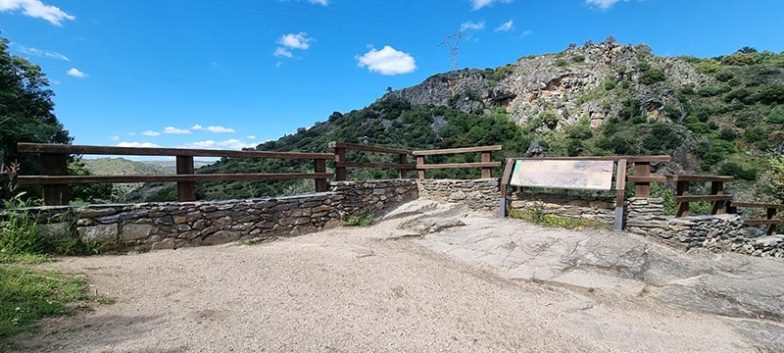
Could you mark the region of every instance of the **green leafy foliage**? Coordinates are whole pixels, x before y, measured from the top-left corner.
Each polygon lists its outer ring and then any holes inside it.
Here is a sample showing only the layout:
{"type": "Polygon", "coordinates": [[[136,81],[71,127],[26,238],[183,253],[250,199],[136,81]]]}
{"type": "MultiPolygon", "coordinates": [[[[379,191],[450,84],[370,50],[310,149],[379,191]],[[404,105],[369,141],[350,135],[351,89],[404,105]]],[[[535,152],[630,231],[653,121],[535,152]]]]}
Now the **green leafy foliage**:
{"type": "MultiPolygon", "coordinates": [[[[53,92],[49,88],[49,82],[39,66],[33,64],[21,57],[9,54],[9,40],[0,37],[0,165],[6,165],[12,162],[17,161],[21,163],[22,169],[26,174],[34,174],[40,172],[40,164],[36,156],[19,154],[16,150],[16,142],[61,143],[70,143],[71,138],[54,114],[53,92]]],[[[6,191],[0,190],[0,199],[7,199],[12,196],[6,191]]]]}

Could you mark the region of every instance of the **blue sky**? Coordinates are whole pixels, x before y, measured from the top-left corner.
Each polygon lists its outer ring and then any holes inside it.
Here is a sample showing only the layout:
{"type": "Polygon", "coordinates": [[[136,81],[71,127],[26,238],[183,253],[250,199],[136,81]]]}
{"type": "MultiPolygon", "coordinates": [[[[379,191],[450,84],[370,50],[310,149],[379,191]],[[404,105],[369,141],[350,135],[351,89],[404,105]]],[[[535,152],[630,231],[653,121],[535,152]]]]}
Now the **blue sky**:
{"type": "Polygon", "coordinates": [[[429,76],[452,69],[448,48],[440,45],[444,38],[461,30],[465,33],[457,60],[457,67],[483,68],[504,65],[526,55],[561,51],[571,43],[602,40],[611,34],[624,43],[648,43],[658,55],[718,56],[747,45],[778,52],[784,50],[784,0],[551,0],[449,0],[427,1],[327,0],[0,0],[0,31],[12,42],[11,51],[41,65],[48,75],[56,95],[56,113],[78,144],[221,148],[234,149],[272,139],[327,118],[331,112],[363,108],[382,95],[387,87],[401,88],[415,84],[429,76]]]}

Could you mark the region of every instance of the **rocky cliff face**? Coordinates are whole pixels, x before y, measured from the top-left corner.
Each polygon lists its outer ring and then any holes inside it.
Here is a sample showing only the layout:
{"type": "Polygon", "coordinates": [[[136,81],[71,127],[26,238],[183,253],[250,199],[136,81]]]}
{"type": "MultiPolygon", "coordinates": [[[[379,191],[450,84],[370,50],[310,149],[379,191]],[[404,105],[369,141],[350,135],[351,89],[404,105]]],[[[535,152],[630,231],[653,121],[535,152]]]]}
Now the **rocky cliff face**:
{"type": "Polygon", "coordinates": [[[542,117],[554,128],[560,128],[582,119],[589,119],[592,127],[600,126],[609,116],[617,115],[623,107],[623,100],[632,99],[649,119],[660,119],[665,105],[682,108],[676,94],[678,88],[688,84],[701,84],[713,79],[696,70],[683,59],[653,56],[647,46],[622,45],[611,42],[589,44],[579,47],[573,46],[561,53],[526,57],[521,58],[514,64],[494,69],[478,70],[461,70],[433,76],[418,85],[389,93],[384,98],[391,97],[402,98],[413,104],[428,104],[453,107],[465,112],[475,112],[503,108],[516,123],[523,125],[533,118],[542,117]]]}

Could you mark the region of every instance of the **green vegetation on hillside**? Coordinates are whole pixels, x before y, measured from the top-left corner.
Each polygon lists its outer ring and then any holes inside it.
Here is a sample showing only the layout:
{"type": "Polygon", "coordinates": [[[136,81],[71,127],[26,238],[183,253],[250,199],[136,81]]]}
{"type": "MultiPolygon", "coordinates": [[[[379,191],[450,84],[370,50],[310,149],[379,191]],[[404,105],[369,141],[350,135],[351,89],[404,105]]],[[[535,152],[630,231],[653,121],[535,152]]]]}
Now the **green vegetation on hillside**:
{"type": "MultiPolygon", "coordinates": [[[[627,154],[662,154],[675,156],[672,170],[733,175],[747,195],[760,199],[776,199],[764,192],[760,177],[771,169],[771,156],[781,156],[784,146],[784,55],[745,48],[736,53],[714,59],[680,58],[707,77],[701,82],[676,85],[668,77],[669,64],[642,49],[636,75],[622,72],[605,78],[598,87],[576,102],[618,102],[618,110],[606,105],[605,123],[593,128],[586,116],[566,126],[554,109],[529,118],[523,126],[516,125],[509,118],[504,108],[487,109],[482,113],[463,113],[452,107],[410,104],[403,100],[387,97],[365,108],[344,114],[334,112],[328,120],[279,139],[259,145],[259,150],[304,151],[328,152],[329,140],[419,149],[448,148],[495,144],[504,144],[504,151],[495,155],[495,161],[507,156],[522,156],[534,142],[545,155],[567,156],[627,154]],[[645,98],[667,90],[674,91],[674,101],[652,106],[645,98]]],[[[284,194],[312,190],[312,181],[286,182],[207,183],[199,187],[199,196],[210,199],[284,194]]],[[[311,163],[304,161],[265,161],[226,159],[198,171],[205,173],[311,171],[311,163]]],[[[479,176],[479,170],[432,170],[427,175],[437,178],[444,177],[467,178],[479,176]]],[[[351,170],[350,179],[395,177],[395,171],[372,170],[351,170]]],[[[485,70],[484,75],[494,85],[512,73],[512,68],[508,66],[495,70],[485,70]]],[[[477,161],[478,156],[469,155],[429,157],[433,163],[477,161]]],[[[349,154],[349,160],[391,162],[393,156],[366,154],[349,154]]],[[[173,187],[160,189],[158,197],[174,197],[173,187]]],[[[569,57],[571,63],[582,63],[586,58],[569,57]]]]}

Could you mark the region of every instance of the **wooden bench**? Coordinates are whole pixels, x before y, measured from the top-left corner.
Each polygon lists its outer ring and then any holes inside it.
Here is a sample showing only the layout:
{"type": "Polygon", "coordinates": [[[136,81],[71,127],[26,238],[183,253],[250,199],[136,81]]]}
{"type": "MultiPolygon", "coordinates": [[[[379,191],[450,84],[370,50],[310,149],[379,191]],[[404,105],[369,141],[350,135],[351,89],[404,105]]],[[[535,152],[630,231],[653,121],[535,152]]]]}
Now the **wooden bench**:
{"type": "Polygon", "coordinates": [[[672,178],[676,185],[676,191],[675,200],[677,203],[677,217],[689,216],[689,202],[712,202],[712,215],[724,213],[727,208],[727,204],[732,201],[732,195],[724,193],[724,183],[735,180],[733,176],[705,175],[676,175],[672,178]],[[711,183],[711,195],[689,195],[689,189],[691,182],[711,183]]]}
{"type": "Polygon", "coordinates": [[[784,220],[776,219],[779,210],[784,210],[784,205],[780,204],[751,202],[730,202],[727,207],[728,212],[737,214],[737,208],[757,208],[766,209],[766,219],[754,219],[744,220],[744,225],[756,226],[768,225],[767,234],[774,234],[778,225],[784,225],[784,220]]]}

